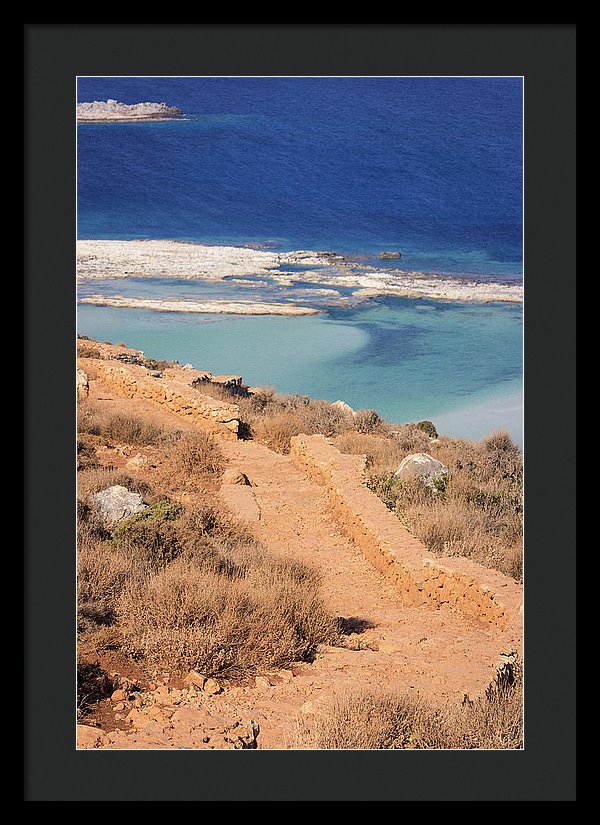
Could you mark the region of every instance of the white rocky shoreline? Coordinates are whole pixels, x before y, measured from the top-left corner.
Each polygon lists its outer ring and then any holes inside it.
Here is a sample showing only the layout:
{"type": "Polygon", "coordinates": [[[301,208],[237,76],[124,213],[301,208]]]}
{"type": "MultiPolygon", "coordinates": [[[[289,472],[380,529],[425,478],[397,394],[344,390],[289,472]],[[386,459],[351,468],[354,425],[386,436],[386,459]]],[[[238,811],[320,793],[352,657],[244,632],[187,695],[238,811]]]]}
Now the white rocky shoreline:
{"type": "Polygon", "coordinates": [[[79,299],[79,303],[122,308],[142,309],[163,312],[199,313],[206,314],[272,315],[301,316],[318,314],[324,311],[316,308],[299,306],[294,304],[275,303],[255,301],[237,301],[215,300],[205,301],[174,299],[158,299],[129,297],[117,295],[110,296],[92,295],[79,299]]]}
{"type": "Polygon", "coordinates": [[[163,278],[218,281],[258,276],[270,285],[291,286],[298,282],[308,283],[320,288],[350,288],[354,299],[360,301],[380,296],[391,296],[478,303],[503,302],[523,302],[523,285],[519,284],[477,280],[394,269],[382,269],[348,259],[334,253],[310,250],[283,252],[245,247],[217,246],[170,240],[79,240],[77,244],[77,276],[83,280],[123,278],[163,278]],[[303,267],[300,272],[289,267],[303,267]]]}

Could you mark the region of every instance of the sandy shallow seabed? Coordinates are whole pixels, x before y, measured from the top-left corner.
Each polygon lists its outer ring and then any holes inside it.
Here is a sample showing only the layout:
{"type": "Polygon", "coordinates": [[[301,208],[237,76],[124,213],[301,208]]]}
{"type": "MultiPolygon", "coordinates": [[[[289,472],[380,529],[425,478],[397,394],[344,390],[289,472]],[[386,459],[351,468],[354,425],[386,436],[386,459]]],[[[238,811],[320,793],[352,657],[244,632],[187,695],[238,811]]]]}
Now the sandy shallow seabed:
{"type": "MultiPolygon", "coordinates": [[[[278,252],[241,247],[213,246],[170,240],[79,240],[77,244],[77,276],[83,280],[132,277],[189,279],[217,281],[234,277],[239,279],[249,276],[259,276],[274,283],[292,286],[297,282],[310,283],[323,287],[354,288],[353,297],[360,300],[381,296],[415,297],[466,302],[521,302],[523,298],[523,285],[461,279],[432,274],[383,269],[356,262],[333,253],[305,250],[278,252]]],[[[132,306],[121,301],[118,306],[132,306]]]]}

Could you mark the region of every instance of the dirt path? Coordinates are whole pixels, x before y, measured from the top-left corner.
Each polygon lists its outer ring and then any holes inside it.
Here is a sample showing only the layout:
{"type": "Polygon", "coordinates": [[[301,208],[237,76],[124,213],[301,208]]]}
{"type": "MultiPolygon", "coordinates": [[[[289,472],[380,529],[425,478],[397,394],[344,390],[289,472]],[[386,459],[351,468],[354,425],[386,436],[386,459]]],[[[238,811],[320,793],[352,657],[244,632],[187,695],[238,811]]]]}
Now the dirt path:
{"type": "MultiPolygon", "coordinates": [[[[257,686],[232,688],[213,696],[197,691],[182,694],[168,689],[143,697],[144,706],[140,711],[150,726],[152,708],[168,706],[172,718],[183,704],[190,715],[196,708],[199,720],[208,711],[223,719],[251,719],[259,724],[258,748],[294,748],[297,717],[319,712],[319,705],[344,692],[380,687],[411,692],[437,702],[458,701],[481,694],[494,676],[499,651],[493,635],[474,621],[452,610],[406,607],[401,604],[399,595],[382,574],[375,570],[354,545],[340,534],[328,510],[325,492],[296,467],[289,456],[280,455],[255,442],[222,442],[220,446],[230,466],[246,473],[252,486],[223,485],[220,496],[233,513],[245,520],[258,539],[273,552],[310,562],[322,572],[324,601],[335,614],[345,619],[349,631],[347,648],[322,646],[313,662],[276,675],[270,680],[258,680],[257,686]]],[[[112,733],[108,747],[203,747],[198,739],[190,746],[189,718],[182,733],[168,721],[159,732],[157,723],[146,732],[132,734],[112,733]]],[[[119,411],[143,412],[156,423],[181,425],[183,419],[151,403],[119,398],[93,381],[92,396],[119,411]]]]}
{"type": "Polygon", "coordinates": [[[321,699],[347,689],[387,686],[392,689],[408,690],[437,701],[461,700],[465,693],[474,696],[483,692],[493,675],[499,651],[492,635],[461,614],[450,611],[403,607],[395,589],[364,558],[359,550],[340,534],[328,511],[325,492],[296,468],[289,456],[279,455],[256,442],[225,443],[222,448],[232,466],[245,472],[252,484],[251,488],[233,485],[222,488],[225,501],[232,510],[242,517],[250,511],[249,522],[255,534],[271,551],[310,562],[321,570],[323,577],[323,593],[327,606],[351,626],[367,629],[348,638],[365,649],[353,650],[324,647],[312,665],[306,667],[307,675],[273,692],[295,705],[321,699]],[[253,517],[247,501],[249,492],[257,502],[253,517]]]}

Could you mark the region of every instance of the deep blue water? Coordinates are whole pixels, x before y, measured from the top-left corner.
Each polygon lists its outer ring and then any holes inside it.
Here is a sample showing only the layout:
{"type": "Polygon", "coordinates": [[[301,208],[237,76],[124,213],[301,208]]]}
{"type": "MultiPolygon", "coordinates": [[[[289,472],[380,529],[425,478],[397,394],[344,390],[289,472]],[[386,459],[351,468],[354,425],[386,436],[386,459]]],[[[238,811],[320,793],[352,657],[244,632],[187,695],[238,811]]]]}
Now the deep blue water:
{"type": "Polygon", "coordinates": [[[81,238],[172,238],[217,243],[278,242],[283,249],[311,248],[368,255],[391,249],[402,251],[402,269],[520,277],[522,272],[522,86],[520,78],[79,78],[78,100],[87,101],[115,98],[126,103],[155,100],[179,106],[190,119],[183,122],[132,124],[83,124],[78,126],[78,231],[81,238]]]}
{"type": "MultiPolygon", "coordinates": [[[[80,78],[78,100],[164,101],[185,110],[187,120],[161,123],[85,124],[78,125],[78,237],[103,239],[168,238],[222,244],[272,241],[284,249],[321,249],[372,257],[385,250],[401,250],[402,259],[388,263],[392,267],[520,280],[522,276],[522,89],[520,79],[350,78],[80,78]]],[[[168,313],[78,305],[78,332],[102,340],[123,341],[157,358],[173,358],[216,373],[240,373],[248,383],[335,400],[341,398],[356,408],[375,408],[389,420],[400,422],[429,418],[446,434],[478,438],[495,429],[506,429],[522,443],[522,306],[513,304],[469,305],[437,301],[386,298],[308,318],[252,317],[168,313]]],[[[301,295],[304,284],[240,289],[234,282],[179,281],[167,278],[145,280],[136,278],[81,283],[80,296],[94,292],[140,297],[314,302],[301,295]]]]}

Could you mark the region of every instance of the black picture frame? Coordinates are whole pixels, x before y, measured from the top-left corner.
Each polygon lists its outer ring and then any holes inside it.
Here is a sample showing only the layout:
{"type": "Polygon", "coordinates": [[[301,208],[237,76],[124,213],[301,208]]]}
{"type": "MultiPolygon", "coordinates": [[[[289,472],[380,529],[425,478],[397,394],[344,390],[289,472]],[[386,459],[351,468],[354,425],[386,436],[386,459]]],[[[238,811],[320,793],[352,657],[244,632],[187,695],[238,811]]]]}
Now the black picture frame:
{"type": "Polygon", "coordinates": [[[537,802],[575,801],[575,475],[570,472],[575,456],[575,24],[24,24],[25,68],[25,602],[25,801],[249,802],[537,802]],[[75,695],[74,464],[75,442],[75,177],[76,131],[74,110],[77,75],[508,75],[525,77],[525,587],[526,714],[524,751],[421,752],[283,751],[205,752],[75,751],[75,695]]]}

